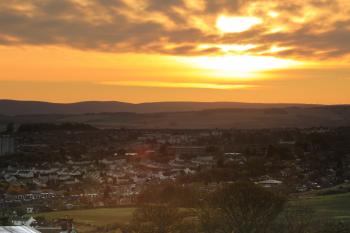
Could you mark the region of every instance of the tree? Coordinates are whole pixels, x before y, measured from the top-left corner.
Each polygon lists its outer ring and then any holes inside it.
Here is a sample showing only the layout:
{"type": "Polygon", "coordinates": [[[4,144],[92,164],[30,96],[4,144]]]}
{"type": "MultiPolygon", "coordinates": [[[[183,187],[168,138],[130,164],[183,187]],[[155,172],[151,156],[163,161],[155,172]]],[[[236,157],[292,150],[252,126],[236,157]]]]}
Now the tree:
{"type": "Polygon", "coordinates": [[[193,207],[198,200],[199,192],[194,186],[185,186],[174,183],[164,183],[159,185],[151,185],[142,190],[139,196],[139,201],[138,199],[139,204],[167,204],[178,207],[193,207]]]}
{"type": "Polygon", "coordinates": [[[10,122],[12,123],[9,123],[7,124],[5,133],[7,134],[11,134],[14,133],[15,129],[15,127],[14,123],[10,122]]]}
{"type": "Polygon", "coordinates": [[[242,233],[266,233],[272,223],[281,212],[286,201],[285,197],[281,195],[263,188],[252,183],[244,182],[237,182],[237,183],[227,186],[218,190],[214,195],[212,199],[212,207],[214,210],[218,210],[224,224],[223,229],[227,227],[229,232],[242,233]]]}
{"type": "Polygon", "coordinates": [[[0,216],[0,226],[11,226],[12,224],[8,216],[0,216]]]}
{"type": "Polygon", "coordinates": [[[283,214],[282,214],[278,225],[274,232],[283,233],[306,233],[313,232],[313,230],[314,226],[313,226],[315,218],[314,217],[314,211],[311,209],[302,205],[299,203],[291,203],[285,211],[284,209],[283,214]]]}
{"type": "Polygon", "coordinates": [[[164,157],[168,156],[169,154],[169,144],[162,144],[159,149],[159,154],[164,157]]]}
{"type": "Polygon", "coordinates": [[[322,228],[318,230],[317,233],[349,233],[350,231],[350,227],[342,222],[338,221],[330,221],[332,222],[327,222],[320,227],[322,228]]]}
{"type": "Polygon", "coordinates": [[[131,223],[129,232],[140,233],[171,233],[178,232],[179,226],[181,225],[182,221],[185,216],[176,208],[165,204],[159,204],[155,205],[146,205],[139,208],[134,212],[133,218],[131,223]]]}
{"type": "Polygon", "coordinates": [[[108,185],[106,185],[103,191],[103,198],[105,199],[109,199],[111,195],[112,190],[110,186],[108,185]]]}
{"type": "Polygon", "coordinates": [[[229,227],[228,228],[226,223],[225,225],[225,220],[222,215],[222,212],[220,212],[220,209],[213,207],[208,200],[206,200],[201,203],[197,209],[197,214],[196,212],[199,222],[199,232],[208,233],[214,233],[221,232],[228,233],[230,232],[229,227]]]}
{"type": "Polygon", "coordinates": [[[220,148],[216,146],[210,145],[211,146],[207,146],[206,149],[206,153],[210,154],[214,154],[214,155],[219,153],[220,152],[220,148]]]}
{"type": "Polygon", "coordinates": [[[264,166],[265,162],[265,160],[261,157],[250,157],[246,163],[245,166],[246,170],[248,171],[250,176],[255,177],[257,177],[266,174],[266,167],[264,166]]]}

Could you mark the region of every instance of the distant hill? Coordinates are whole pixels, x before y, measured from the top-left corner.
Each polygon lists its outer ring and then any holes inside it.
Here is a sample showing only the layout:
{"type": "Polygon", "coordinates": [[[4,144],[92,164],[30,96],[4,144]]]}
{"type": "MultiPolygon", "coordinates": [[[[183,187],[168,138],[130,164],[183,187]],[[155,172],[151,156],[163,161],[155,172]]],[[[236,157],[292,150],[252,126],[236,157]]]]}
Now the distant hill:
{"type": "Polygon", "coordinates": [[[139,129],[143,128],[154,129],[196,129],[223,128],[227,129],[232,128],[284,128],[289,127],[296,128],[317,127],[324,126],[335,127],[350,126],[350,106],[342,106],[291,107],[259,108],[245,108],[215,109],[192,111],[145,113],[122,112],[75,114],[20,115],[16,116],[0,116],[0,126],[10,122],[19,123],[53,123],[72,122],[88,124],[101,128],[130,128],[139,129]]]}
{"type": "Polygon", "coordinates": [[[229,109],[233,108],[248,109],[257,109],[276,108],[295,107],[307,108],[316,106],[318,105],[296,104],[273,104],[251,103],[229,102],[159,102],[135,104],[115,101],[92,101],[72,103],[65,104],[61,103],[56,103],[33,101],[2,100],[1,100],[0,101],[0,115],[25,115],[48,114],[60,114],[64,115],[71,114],[77,114],[115,112],[149,113],[166,112],[175,112],[196,111],[216,109],[229,109]]]}
{"type": "Polygon", "coordinates": [[[151,113],[114,113],[90,114],[66,117],[59,119],[59,121],[77,122],[89,124],[93,125],[97,127],[108,128],[113,127],[162,129],[166,128],[173,129],[182,129],[186,128],[191,129],[220,128],[277,128],[292,127],[298,128],[328,126],[334,127],[345,126],[350,126],[350,106],[332,106],[328,107],[301,108],[297,107],[258,109],[222,109],[197,111],[179,112],[151,113]]]}

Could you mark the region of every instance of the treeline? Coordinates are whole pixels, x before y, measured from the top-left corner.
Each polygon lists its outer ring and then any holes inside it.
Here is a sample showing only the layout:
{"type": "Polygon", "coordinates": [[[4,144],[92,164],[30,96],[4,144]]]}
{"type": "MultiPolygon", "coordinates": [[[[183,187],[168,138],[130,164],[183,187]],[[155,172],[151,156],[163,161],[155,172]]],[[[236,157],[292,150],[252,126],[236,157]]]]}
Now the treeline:
{"type": "Polygon", "coordinates": [[[17,132],[21,133],[26,132],[31,132],[50,131],[62,130],[69,131],[77,131],[92,130],[96,130],[96,128],[90,125],[81,123],[64,123],[60,124],[42,123],[36,123],[32,124],[24,124],[20,125],[17,131],[17,132]]]}

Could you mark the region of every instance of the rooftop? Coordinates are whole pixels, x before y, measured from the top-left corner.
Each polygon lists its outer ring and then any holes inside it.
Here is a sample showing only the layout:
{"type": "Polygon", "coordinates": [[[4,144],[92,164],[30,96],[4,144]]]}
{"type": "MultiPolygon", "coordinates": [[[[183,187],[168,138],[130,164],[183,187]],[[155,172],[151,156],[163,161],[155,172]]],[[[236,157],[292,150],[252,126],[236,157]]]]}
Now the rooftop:
{"type": "Polygon", "coordinates": [[[0,233],[41,233],[41,232],[33,228],[25,226],[0,226],[0,233]]]}

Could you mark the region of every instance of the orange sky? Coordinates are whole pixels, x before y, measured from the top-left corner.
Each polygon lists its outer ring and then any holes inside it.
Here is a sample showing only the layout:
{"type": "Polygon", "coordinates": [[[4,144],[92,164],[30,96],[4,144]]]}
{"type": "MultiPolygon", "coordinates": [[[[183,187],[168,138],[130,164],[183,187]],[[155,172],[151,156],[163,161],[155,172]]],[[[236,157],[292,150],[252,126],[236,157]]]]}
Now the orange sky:
{"type": "Polygon", "coordinates": [[[86,100],[112,100],[132,102],[167,101],[233,101],[256,102],[290,102],[340,104],[350,104],[350,2],[346,0],[298,0],[294,1],[228,0],[67,0],[26,1],[10,0],[0,3],[0,99],[42,100],[56,102],[72,102],[86,100]]]}

